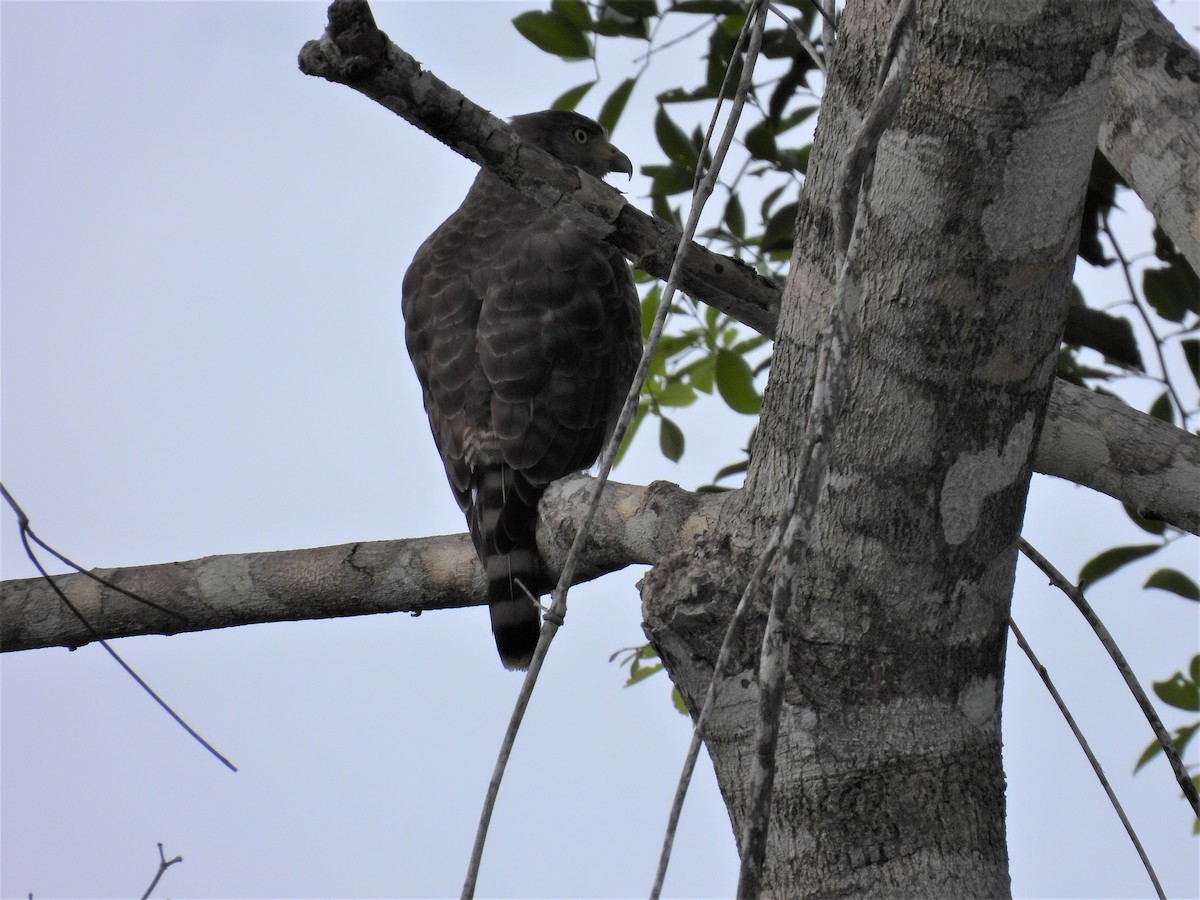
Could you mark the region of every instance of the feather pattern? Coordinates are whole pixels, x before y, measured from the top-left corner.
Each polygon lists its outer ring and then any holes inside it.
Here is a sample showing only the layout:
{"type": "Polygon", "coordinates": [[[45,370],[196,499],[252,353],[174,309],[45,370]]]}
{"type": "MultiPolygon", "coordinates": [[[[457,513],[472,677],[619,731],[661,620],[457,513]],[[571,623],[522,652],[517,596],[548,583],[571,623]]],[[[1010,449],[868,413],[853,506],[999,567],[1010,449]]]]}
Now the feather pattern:
{"type": "MultiPolygon", "coordinates": [[[[536,504],[551,481],[593,465],[612,431],[641,352],[639,303],[628,266],[615,247],[589,237],[484,169],[460,206],[419,248],[403,280],[403,309],[408,350],[422,387],[424,404],[452,491],[466,518],[475,548],[487,575],[492,624],[502,662],[509,668],[526,668],[538,638],[540,617],[535,598],[550,589],[536,547],[536,504]]],[[[594,175],[633,170],[627,158],[610,144],[601,126],[573,112],[549,111],[514,118],[517,135],[594,175]]]]}

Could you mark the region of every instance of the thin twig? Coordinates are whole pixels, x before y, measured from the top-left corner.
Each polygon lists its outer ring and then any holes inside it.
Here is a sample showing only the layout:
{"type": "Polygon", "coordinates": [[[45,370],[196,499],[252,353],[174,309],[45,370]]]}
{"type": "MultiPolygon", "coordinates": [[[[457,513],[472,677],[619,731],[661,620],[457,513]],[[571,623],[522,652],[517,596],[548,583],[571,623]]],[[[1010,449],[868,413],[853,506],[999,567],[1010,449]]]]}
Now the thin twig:
{"type": "MultiPolygon", "coordinates": [[[[45,544],[32,530],[29,518],[9,492],[0,485],[0,493],[13,509],[18,518],[20,538],[26,554],[48,585],[100,645],[161,708],[196,741],[232,771],[236,772],[237,768],[231,761],[218,751],[175,712],[121,656],[99,634],[81,612],[59,587],[43,566],[30,544],[30,539],[45,549],[45,544]]],[[[65,560],[59,553],[53,553],[56,557],[65,560]]]]}
{"type": "Polygon", "coordinates": [[[856,136],[841,172],[840,203],[835,240],[838,276],[828,325],[821,347],[811,403],[798,459],[801,476],[800,488],[785,540],[787,552],[776,576],[759,665],[759,708],[742,839],[738,897],[757,898],[761,892],[762,868],[766,852],[782,696],[787,667],[788,624],[792,614],[793,587],[799,584],[819,501],[826,481],[830,448],[850,385],[847,359],[857,335],[862,298],[858,263],[877,151],[882,135],[894,117],[907,90],[915,57],[915,0],[902,0],[893,20],[888,43],[877,74],[875,98],[856,136]]]}
{"type": "MultiPolygon", "coordinates": [[[[656,900],[660,896],[682,807],[698,757],[708,720],[715,705],[715,699],[719,684],[718,675],[726,670],[737,639],[741,632],[741,625],[752,601],[760,589],[767,572],[783,542],[794,507],[789,506],[780,516],[731,617],[699,712],[696,718],[691,739],[670,811],[655,881],[650,894],[650,900],[656,900]]],[[[799,491],[792,491],[791,496],[798,497],[799,491]]]]}
{"type": "Polygon", "coordinates": [[[823,57],[816,49],[802,29],[779,8],[773,3],[769,3],[769,9],[773,14],[782,19],[802,48],[817,67],[823,75],[827,74],[826,63],[823,57]]]}
{"type": "MultiPolygon", "coordinates": [[[[760,51],[766,16],[766,0],[757,0],[746,20],[730,60],[737,59],[742,46],[746,47],[741,75],[726,123],[712,163],[696,183],[685,235],[675,259],[674,267],[681,267],[689,234],[695,231],[705,202],[710,197],[733,137],[752,82],[754,68],[760,51]]],[[[660,897],[682,805],[699,751],[703,725],[712,706],[716,674],[732,652],[732,644],[751,594],[749,584],[727,631],[705,702],[697,718],[689,748],[669,816],[659,863],[650,894],[651,900],[660,897]]],[[[716,105],[697,159],[701,159],[714,134],[727,84],[732,72],[732,63],[726,70],[716,105]]],[[[664,290],[653,327],[660,333],[674,293],[676,274],[674,270],[664,290]]],[[[630,415],[636,407],[637,397],[631,393],[624,412],[630,415]]],[[[760,582],[767,563],[761,561],[756,573],[760,582]]],[[[648,369],[651,356],[649,352],[643,357],[643,368],[648,369]]],[[[657,334],[652,329],[652,336],[657,342],[657,334]]]]}
{"type": "Polygon", "coordinates": [[[1146,328],[1150,333],[1162,376],[1162,381],[1180,413],[1181,421],[1186,424],[1188,412],[1171,379],[1162,350],[1162,340],[1158,334],[1148,314],[1144,310],[1133,280],[1130,268],[1131,262],[1127,258],[1111,229],[1106,216],[1102,221],[1103,229],[1119,261],[1126,284],[1130,294],[1130,300],[1146,328]]]}
{"type": "Polygon", "coordinates": [[[827,65],[831,63],[832,55],[836,42],[836,23],[835,0],[812,0],[815,8],[822,18],[822,49],[827,65]]]}
{"type": "Polygon", "coordinates": [[[1008,624],[1018,644],[1027,657],[1047,689],[1087,758],[1114,808],[1143,864],[1160,900],[1165,900],[1165,894],[1145,851],[1091,748],[1049,676],[1048,672],[1036,656],[1014,620],[1010,618],[1008,624]]]}
{"type": "Polygon", "coordinates": [[[1091,627],[1106,650],[1149,723],[1169,762],[1179,785],[1197,817],[1200,818],[1200,801],[1197,796],[1197,792],[1170,736],[1146,694],[1132,672],[1131,667],[1109,632],[1086,600],[1081,590],[1067,579],[1038,551],[1022,537],[1019,548],[1050,580],[1052,584],[1068,596],[1091,627]]]}
{"type": "Polygon", "coordinates": [[[183,861],[182,856],[177,856],[168,861],[165,857],[162,843],[157,844],[160,856],[160,862],[159,867],[151,883],[140,900],[149,900],[152,893],[162,876],[170,866],[183,861]]]}
{"type": "Polygon", "coordinates": [[[915,36],[909,25],[915,15],[915,0],[902,0],[893,20],[886,48],[877,71],[875,87],[875,98],[845,156],[839,178],[838,208],[835,218],[835,252],[840,256],[846,253],[858,203],[863,194],[860,187],[868,165],[873,159],[883,132],[890,122],[907,88],[915,54],[913,47],[915,36]]]}
{"type": "Polygon", "coordinates": [[[137,602],[185,622],[189,621],[186,615],[161,605],[126,589],[84,568],[43,541],[34,533],[29,524],[29,518],[8,490],[0,482],[0,494],[17,515],[19,527],[28,533],[30,538],[40,547],[66,565],[88,578],[137,602]]]}
{"type": "MultiPolygon", "coordinates": [[[[641,389],[653,360],[689,246],[696,231],[705,203],[712,193],[721,164],[732,142],[734,127],[743,104],[735,97],[729,125],[714,155],[713,163],[695,188],[688,220],[681,236],[656,315],[639,364],[616,426],[602,456],[587,508],[564,561],[559,580],[552,594],[551,608],[545,615],[539,639],[513,710],[487,790],[462,892],[463,899],[474,897],[485,842],[500,784],[518,732],[550,644],[565,619],[567,595],[602,494],[622,439],[637,409],[641,389]]],[[[744,66],[743,80],[748,82],[753,69],[753,61],[749,56],[744,66]]],[[[704,157],[702,148],[697,159],[704,157]]]]}

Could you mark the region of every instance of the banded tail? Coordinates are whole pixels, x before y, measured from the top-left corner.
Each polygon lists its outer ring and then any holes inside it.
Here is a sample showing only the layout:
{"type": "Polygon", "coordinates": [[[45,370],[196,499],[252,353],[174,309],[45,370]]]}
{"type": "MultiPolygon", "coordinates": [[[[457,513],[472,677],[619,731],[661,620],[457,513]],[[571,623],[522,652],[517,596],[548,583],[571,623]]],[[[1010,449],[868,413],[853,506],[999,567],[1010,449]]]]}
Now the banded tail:
{"type": "Polygon", "coordinates": [[[475,471],[473,502],[468,514],[471,535],[487,576],[487,594],[493,633],[502,663],[508,669],[527,670],[537,644],[541,622],[540,608],[534,598],[540,596],[546,588],[536,544],[536,507],[545,488],[530,484],[522,475],[507,467],[486,467],[475,471]]]}

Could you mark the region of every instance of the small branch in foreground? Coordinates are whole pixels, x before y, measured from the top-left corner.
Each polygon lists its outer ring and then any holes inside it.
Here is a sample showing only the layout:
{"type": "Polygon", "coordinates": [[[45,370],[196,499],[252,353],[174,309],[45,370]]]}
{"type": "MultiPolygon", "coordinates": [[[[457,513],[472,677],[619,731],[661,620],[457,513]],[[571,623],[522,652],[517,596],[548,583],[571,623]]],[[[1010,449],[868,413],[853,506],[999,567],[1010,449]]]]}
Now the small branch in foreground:
{"type": "MultiPolygon", "coordinates": [[[[20,538],[26,555],[61,602],[100,645],[103,649],[134,681],[153,700],[191,737],[218,760],[233,772],[237,771],[237,767],[184,720],[99,634],[79,609],[67,596],[45,569],[31,545],[31,541],[49,550],[54,556],[65,561],[66,557],[51,549],[33,532],[29,518],[9,492],[0,485],[0,492],[18,517],[20,538]]],[[[84,573],[97,582],[113,587],[103,579],[84,573]]],[[[157,610],[171,612],[156,604],[141,601],[157,610]]],[[[126,595],[143,600],[127,591],[121,591],[126,595]]]]}
{"type": "Polygon", "coordinates": [[[1048,672],[1036,656],[1015,622],[1010,617],[1009,627],[1021,648],[1044,684],[1087,758],[1136,850],[1160,900],[1165,900],[1165,894],[1143,847],[1091,748],[1049,676],[1048,672]]]}
{"type": "MultiPolygon", "coordinates": [[[[762,21],[765,17],[765,0],[759,0],[759,24],[751,34],[742,77],[729,119],[711,165],[701,178],[698,171],[687,222],[673,255],[670,269],[648,338],[616,425],[602,455],[596,480],[592,487],[586,511],[577,528],[552,597],[552,606],[545,616],[538,642],[502,743],[486,795],[462,893],[464,899],[473,897],[491,816],[506,766],[524,715],[550,645],[565,617],[567,596],[617,453],[638,406],[642,387],[654,358],[677,285],[704,207],[714,188],[721,166],[731,144],[748,89],[762,35],[762,21]]],[[[715,128],[721,105],[719,99],[700,152],[702,159],[715,128]]],[[[738,43],[744,40],[750,25],[749,20],[738,43]]]]}
{"type": "Polygon", "coordinates": [[[1196,815],[1200,819],[1200,799],[1174,744],[1148,697],[1135,677],[1129,664],[1110,633],[1093,610],[1080,589],[1064,576],[1038,551],[1022,537],[1020,544],[1021,551],[1047,576],[1052,584],[1068,596],[1090,626],[1106,650],[1149,723],[1171,766],[1177,782],[1196,815]]]}
{"type": "Polygon", "coordinates": [[[176,856],[170,860],[166,860],[162,843],[158,843],[157,845],[160,856],[160,861],[158,869],[152,881],[140,900],[148,900],[162,876],[170,866],[183,861],[182,856],[176,856]]]}
{"type": "MultiPolygon", "coordinates": [[[[319,548],[229,555],[112,570],[100,570],[111,589],[82,574],[55,575],[55,582],[90,623],[94,634],[68,611],[41,577],[5,581],[0,596],[0,652],[56,647],[81,647],[97,639],[201,631],[255,624],[396,612],[412,613],[477,605],[485,594],[485,580],[468,535],[460,534],[388,541],[365,541],[319,548]],[[188,616],[186,621],[126,602],[119,588],[145,597],[166,598],[188,616]]],[[[683,537],[706,529],[730,495],[692,493],[664,481],[645,486],[610,482],[599,512],[600,524],[574,580],[589,580],[636,563],[652,564],[675,548],[683,537]]],[[[582,474],[554,483],[539,507],[539,550],[550,571],[559,571],[581,514],[591,479],[582,474]]]]}

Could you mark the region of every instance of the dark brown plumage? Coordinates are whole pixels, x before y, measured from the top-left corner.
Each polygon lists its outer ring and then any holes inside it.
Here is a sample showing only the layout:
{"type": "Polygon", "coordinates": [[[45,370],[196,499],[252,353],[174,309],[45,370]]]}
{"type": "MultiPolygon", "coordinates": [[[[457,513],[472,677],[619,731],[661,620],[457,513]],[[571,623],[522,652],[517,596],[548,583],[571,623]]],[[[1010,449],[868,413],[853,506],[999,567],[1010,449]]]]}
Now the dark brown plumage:
{"type": "MultiPolygon", "coordinates": [[[[527,668],[538,638],[540,617],[535,599],[551,587],[543,572],[535,540],[537,503],[551,481],[593,465],[612,431],[641,349],[639,304],[627,263],[613,247],[579,232],[564,219],[527,198],[486,170],[481,171],[460,207],[419,247],[403,281],[403,306],[408,350],[423,390],[424,403],[454,496],[464,513],[478,555],[486,571],[492,626],[502,661],[507,668],[527,668]]],[[[611,144],[600,125],[572,111],[547,111],[514,117],[512,124],[520,138],[595,176],[632,171],[630,161],[611,144]]]]}

